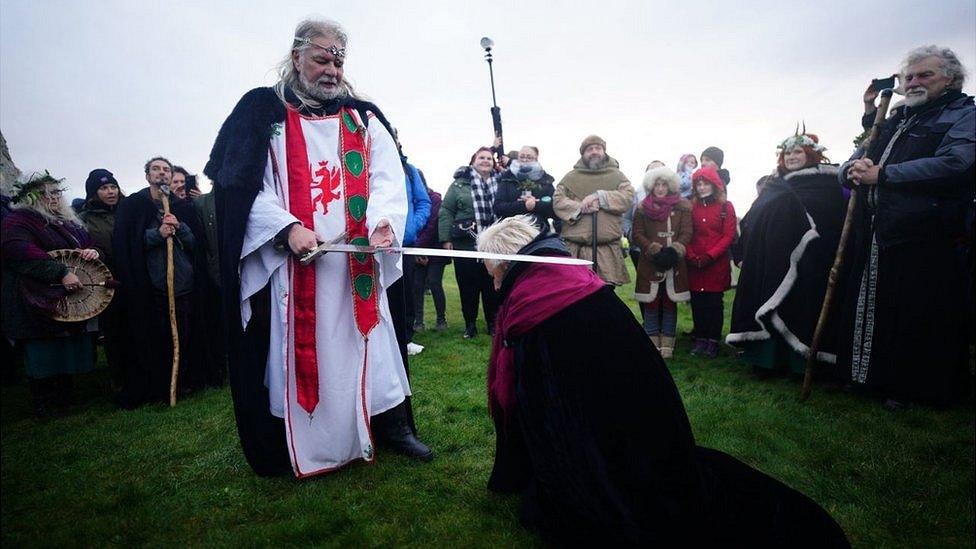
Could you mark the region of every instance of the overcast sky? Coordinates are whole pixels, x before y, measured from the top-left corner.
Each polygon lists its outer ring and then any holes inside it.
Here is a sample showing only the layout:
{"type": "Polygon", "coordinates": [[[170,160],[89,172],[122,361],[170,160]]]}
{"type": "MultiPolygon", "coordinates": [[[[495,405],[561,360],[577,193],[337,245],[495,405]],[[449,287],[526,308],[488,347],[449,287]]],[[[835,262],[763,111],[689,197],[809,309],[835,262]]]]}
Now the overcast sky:
{"type": "MultiPolygon", "coordinates": [[[[742,215],[755,196],[754,181],[775,167],[775,147],[803,120],[808,130],[819,134],[833,161],[845,160],[860,129],[861,95],[870,79],[892,74],[910,48],[931,43],[954,48],[972,77],[976,69],[976,4],[973,0],[857,2],[751,2],[748,7],[708,1],[489,2],[472,6],[458,2],[112,1],[0,0],[0,126],[16,164],[25,172],[45,168],[68,181],[74,196],[83,196],[86,173],[97,166],[112,170],[128,193],[145,186],[141,165],[157,153],[201,173],[220,125],[244,91],[275,83],[273,67],[288,51],[295,26],[303,17],[319,15],[339,20],[350,34],[345,74],[398,126],[405,151],[436,190],[445,191],[455,167],[466,163],[474,150],[492,139],[488,69],[478,42],[483,35],[495,39],[495,81],[508,150],[527,143],[540,147],[542,165],[558,179],[577,161],[579,142],[590,132],[606,138],[608,152],[637,185],[649,160],[660,159],[673,169],[680,154],[714,145],[723,148],[732,178],[730,197],[742,215]]],[[[964,90],[974,93],[971,79],[964,90]]]]}

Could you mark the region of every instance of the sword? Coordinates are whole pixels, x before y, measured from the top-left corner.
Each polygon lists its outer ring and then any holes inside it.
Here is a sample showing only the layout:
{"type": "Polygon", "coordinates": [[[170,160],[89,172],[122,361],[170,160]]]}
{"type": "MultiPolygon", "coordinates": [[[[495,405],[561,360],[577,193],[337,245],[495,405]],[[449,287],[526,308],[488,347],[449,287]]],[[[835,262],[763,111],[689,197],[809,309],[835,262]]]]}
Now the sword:
{"type": "Polygon", "coordinates": [[[569,257],[555,256],[541,256],[510,254],[500,254],[472,251],[439,249],[435,248],[389,247],[364,246],[331,242],[326,242],[303,255],[300,260],[302,265],[306,265],[313,261],[321,255],[330,252],[337,252],[359,254],[370,254],[378,252],[393,253],[400,253],[405,255],[479,259],[487,259],[499,261],[509,261],[588,266],[592,264],[591,261],[569,257]]]}

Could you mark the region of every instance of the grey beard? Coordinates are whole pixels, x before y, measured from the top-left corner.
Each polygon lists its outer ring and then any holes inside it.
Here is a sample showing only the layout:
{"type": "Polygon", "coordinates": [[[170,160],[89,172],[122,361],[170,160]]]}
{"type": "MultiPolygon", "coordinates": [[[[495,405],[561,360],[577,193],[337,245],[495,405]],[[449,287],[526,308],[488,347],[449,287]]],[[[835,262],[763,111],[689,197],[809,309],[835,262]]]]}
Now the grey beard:
{"type": "Polygon", "coordinates": [[[328,92],[313,83],[308,81],[300,72],[298,75],[298,92],[319,101],[327,101],[339,98],[346,95],[346,90],[340,81],[338,88],[333,92],[328,92]]]}
{"type": "Polygon", "coordinates": [[[593,170],[606,168],[609,163],[609,157],[605,155],[600,158],[594,160],[584,159],[584,164],[587,168],[593,170]]]}

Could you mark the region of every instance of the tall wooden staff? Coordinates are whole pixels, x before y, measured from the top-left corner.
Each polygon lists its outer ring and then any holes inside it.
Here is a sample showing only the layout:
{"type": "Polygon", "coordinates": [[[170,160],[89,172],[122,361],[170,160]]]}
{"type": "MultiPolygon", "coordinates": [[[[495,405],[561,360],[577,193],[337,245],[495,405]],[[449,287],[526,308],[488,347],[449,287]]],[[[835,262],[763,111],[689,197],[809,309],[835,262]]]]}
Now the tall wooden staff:
{"type": "MultiPolygon", "coordinates": [[[[850,232],[855,211],[857,207],[859,193],[855,189],[850,196],[843,226],[834,261],[829,274],[828,283],[818,320],[816,325],[807,360],[800,398],[801,402],[807,400],[811,393],[813,373],[821,343],[822,335],[828,319],[833,300],[837,279],[845,257],[846,247],[850,232]]],[[[880,128],[887,115],[892,93],[891,89],[882,90],[874,122],[869,135],[862,144],[862,158],[866,155],[871,145],[880,133],[880,128]]]]}
{"type": "MultiPolygon", "coordinates": [[[[175,406],[176,402],[177,383],[178,379],[180,350],[176,314],[174,279],[174,248],[173,235],[166,238],[167,262],[166,278],[169,316],[173,350],[169,402],[171,407],[175,406]]],[[[169,194],[170,190],[166,183],[159,186],[161,193],[161,201],[163,206],[164,216],[170,214],[169,194]]]]}

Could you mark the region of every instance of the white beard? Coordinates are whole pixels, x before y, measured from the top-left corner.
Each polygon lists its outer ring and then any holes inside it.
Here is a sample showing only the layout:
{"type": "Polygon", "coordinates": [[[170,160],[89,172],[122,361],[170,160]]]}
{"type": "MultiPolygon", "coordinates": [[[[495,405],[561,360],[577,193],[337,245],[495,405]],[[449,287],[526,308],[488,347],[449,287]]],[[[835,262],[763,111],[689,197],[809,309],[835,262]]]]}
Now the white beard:
{"type": "MultiPolygon", "coordinates": [[[[302,93],[315,99],[321,101],[327,101],[341,97],[346,96],[346,91],[340,82],[335,91],[330,92],[326,91],[315,83],[309,81],[299,72],[298,79],[302,93]]],[[[320,81],[325,80],[324,76],[320,81]]]]}
{"type": "Polygon", "coordinates": [[[915,90],[906,94],[904,102],[906,106],[911,107],[915,107],[923,104],[929,101],[928,91],[922,88],[919,93],[915,93],[915,90]]]}

